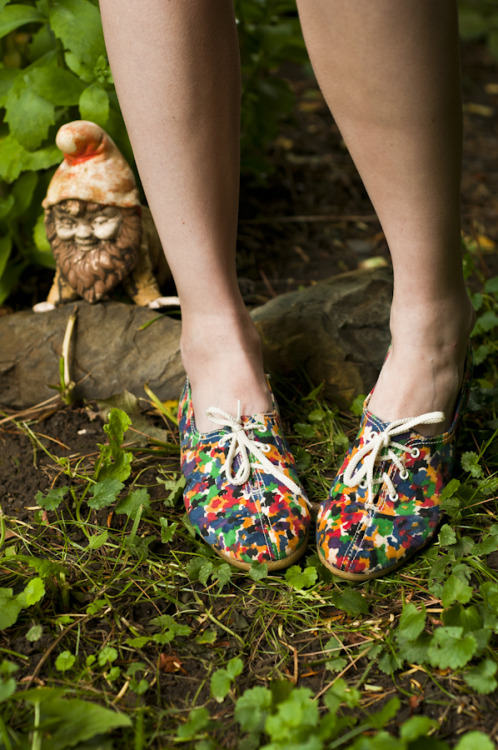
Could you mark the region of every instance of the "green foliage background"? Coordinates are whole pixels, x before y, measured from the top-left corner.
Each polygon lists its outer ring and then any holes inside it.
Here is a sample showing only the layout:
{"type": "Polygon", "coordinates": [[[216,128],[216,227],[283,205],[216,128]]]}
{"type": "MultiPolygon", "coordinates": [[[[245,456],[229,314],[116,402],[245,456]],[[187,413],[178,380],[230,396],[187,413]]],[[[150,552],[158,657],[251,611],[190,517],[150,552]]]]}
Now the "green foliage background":
{"type": "MultiPolygon", "coordinates": [[[[0,305],[6,300],[23,271],[30,265],[52,267],[53,259],[45,236],[41,204],[55,165],[61,161],[61,155],[54,142],[57,130],[63,123],[76,119],[87,119],[102,125],[116,142],[131,164],[133,157],[120,111],[106,54],[97,0],[0,0],[0,107],[3,115],[0,130],[0,305]]],[[[292,110],[293,99],[288,84],[273,73],[283,61],[305,62],[306,55],[293,0],[237,0],[236,8],[241,44],[243,82],[242,167],[245,172],[259,174],[269,168],[263,153],[278,131],[278,121],[292,110]]]]}
{"type": "MultiPolygon", "coordinates": [[[[64,123],[79,118],[92,120],[105,128],[131,164],[133,157],[120,111],[106,54],[97,0],[0,0],[0,276],[0,305],[7,299],[24,270],[30,266],[53,267],[53,259],[45,236],[41,204],[54,168],[62,159],[54,142],[57,130],[64,123]]],[[[282,63],[307,64],[307,56],[293,0],[235,0],[242,59],[242,171],[261,179],[270,168],[265,154],[278,131],[280,121],[289,115],[293,106],[293,95],[287,83],[277,72],[282,63]]],[[[498,54],[498,8],[495,1],[460,0],[462,33],[465,37],[485,36],[493,53],[498,54]]]]}

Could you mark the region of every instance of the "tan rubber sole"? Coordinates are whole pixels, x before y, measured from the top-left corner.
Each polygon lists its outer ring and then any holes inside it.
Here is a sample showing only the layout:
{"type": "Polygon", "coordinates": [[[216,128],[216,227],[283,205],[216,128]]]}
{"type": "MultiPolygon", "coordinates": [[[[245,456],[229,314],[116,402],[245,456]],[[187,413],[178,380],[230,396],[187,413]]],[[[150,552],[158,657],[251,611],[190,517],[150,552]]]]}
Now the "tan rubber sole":
{"type": "MultiPolygon", "coordinates": [[[[283,569],[291,565],[301,558],[307,548],[308,534],[306,538],[302,543],[298,549],[286,558],[266,562],[269,571],[274,571],[283,569]]],[[[235,560],[229,556],[218,550],[213,548],[217,555],[234,567],[246,571],[250,570],[252,564],[241,561],[235,560]]]]}

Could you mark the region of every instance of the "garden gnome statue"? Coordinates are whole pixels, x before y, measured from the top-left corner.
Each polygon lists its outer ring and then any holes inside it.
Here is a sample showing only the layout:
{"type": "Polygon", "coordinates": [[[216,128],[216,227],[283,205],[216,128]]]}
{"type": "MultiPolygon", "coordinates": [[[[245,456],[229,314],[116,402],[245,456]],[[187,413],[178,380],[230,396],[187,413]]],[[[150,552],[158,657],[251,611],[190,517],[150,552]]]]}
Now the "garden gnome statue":
{"type": "Polygon", "coordinates": [[[56,144],[64,154],[64,160],[54,174],[44,201],[46,233],[56,261],[56,273],[47,300],[34,306],[35,312],[43,312],[80,297],[91,303],[101,299],[120,283],[136,304],[156,308],[179,303],[178,297],[162,297],[158,285],[171,277],[149,210],[141,206],[133,173],[112,139],[97,125],[88,121],[73,121],[61,127],[56,138],[56,144]]]}

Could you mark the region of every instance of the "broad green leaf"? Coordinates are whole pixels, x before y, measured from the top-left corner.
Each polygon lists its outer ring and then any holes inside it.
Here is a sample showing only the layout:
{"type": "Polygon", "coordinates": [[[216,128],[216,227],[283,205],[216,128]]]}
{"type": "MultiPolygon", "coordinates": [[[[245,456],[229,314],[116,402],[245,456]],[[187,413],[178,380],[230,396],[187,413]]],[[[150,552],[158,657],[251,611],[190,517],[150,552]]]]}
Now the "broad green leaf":
{"type": "Polygon", "coordinates": [[[35,499],[38,505],[46,510],[56,510],[62,502],[64,497],[69,490],[69,486],[62,486],[64,487],[54,488],[44,494],[41,490],[37,492],[35,499]]]}
{"type": "Polygon", "coordinates": [[[106,127],[109,117],[109,111],[110,107],[108,94],[102,86],[97,83],[93,83],[82,92],[79,101],[79,109],[81,118],[87,120],[94,122],[104,128],[106,127]]]}
{"type": "Polygon", "coordinates": [[[482,468],[479,464],[479,458],[477,454],[473,452],[464,452],[461,457],[461,464],[463,469],[474,477],[477,478],[481,478],[483,474],[482,468]]]}
{"type": "Polygon", "coordinates": [[[472,597],[473,592],[473,588],[469,585],[459,575],[451,574],[445,583],[443,589],[443,593],[441,598],[443,606],[446,608],[455,601],[464,604],[468,603],[472,597]]]}
{"type": "Polygon", "coordinates": [[[177,527],[179,523],[175,522],[169,523],[168,519],[160,516],[161,534],[161,543],[165,544],[171,542],[177,527]]]}
{"type": "Polygon", "coordinates": [[[43,633],[43,629],[42,625],[38,624],[32,626],[29,630],[26,635],[26,639],[31,642],[37,642],[41,637],[43,633]]]}
{"type": "Polygon", "coordinates": [[[15,206],[11,216],[11,218],[15,218],[25,213],[30,207],[33,199],[33,195],[38,182],[38,176],[36,172],[27,172],[20,177],[14,184],[12,188],[12,194],[15,200],[15,206]]]}
{"type": "Polygon", "coordinates": [[[498,667],[496,663],[490,659],[485,659],[477,666],[464,674],[464,678],[466,682],[472,689],[481,694],[488,694],[494,692],[497,687],[496,673],[498,667]]]}
{"type": "Polygon", "coordinates": [[[360,614],[368,614],[368,602],[362,595],[359,590],[350,587],[346,587],[340,591],[334,591],[332,597],[335,606],[353,616],[360,614]]]}
{"type": "Polygon", "coordinates": [[[118,652],[114,647],[110,646],[105,646],[99,653],[98,658],[98,662],[100,666],[105,666],[114,662],[118,657],[118,652]]]}
{"type": "Polygon", "coordinates": [[[130,718],[126,715],[83,700],[75,699],[65,699],[57,697],[44,701],[41,706],[41,713],[42,721],[47,721],[51,727],[51,735],[50,740],[46,745],[46,750],[65,750],[69,747],[75,747],[99,735],[121,727],[131,727],[132,723],[130,718]]]}
{"type": "Polygon", "coordinates": [[[268,565],[265,563],[253,563],[249,569],[248,574],[251,579],[255,581],[259,581],[268,576],[268,565]]]}
{"type": "Polygon", "coordinates": [[[0,177],[7,182],[12,182],[18,178],[21,172],[29,170],[45,170],[61,161],[61,153],[55,144],[33,152],[27,150],[13,135],[10,135],[0,140],[0,177]]]}
{"type": "Polygon", "coordinates": [[[146,509],[150,507],[150,496],[146,488],[141,488],[131,492],[126,498],[122,498],[118,503],[115,510],[116,514],[124,514],[133,520],[136,518],[141,509],[146,509]]]}
{"type": "Polygon", "coordinates": [[[56,3],[51,4],[49,19],[52,30],[56,37],[60,39],[65,49],[70,50],[78,60],[93,69],[99,57],[106,54],[99,11],[97,7],[87,0],[60,0],[56,3]]]}
{"type": "Polygon", "coordinates": [[[232,681],[226,669],[222,668],[215,671],[211,678],[211,695],[218,702],[222,702],[229,693],[232,681]]]}
{"type": "Polygon", "coordinates": [[[12,247],[12,239],[8,234],[0,238],[0,277],[2,276],[11,253],[12,247]]]}
{"type": "Polygon", "coordinates": [[[12,589],[0,588],[0,630],[3,630],[9,627],[15,623],[22,608],[22,605],[14,595],[12,589]]]}
{"type": "Polygon", "coordinates": [[[457,542],[457,538],[455,532],[452,527],[445,523],[441,528],[439,535],[439,544],[442,546],[449,546],[457,542]]]}
{"type": "Polygon", "coordinates": [[[55,662],[55,666],[58,671],[63,672],[70,670],[73,666],[76,659],[74,655],[69,651],[65,650],[58,655],[55,662]]]}
{"type": "Polygon", "coordinates": [[[496,750],[494,742],[486,735],[482,732],[478,731],[471,731],[462,737],[453,750],[496,750]]]}
{"type": "Polygon", "coordinates": [[[210,721],[209,711],[204,707],[202,708],[196,708],[192,709],[186,722],[182,725],[180,725],[177,731],[177,737],[181,740],[188,740],[193,739],[203,730],[207,727],[210,721]]]}
{"type": "Polygon", "coordinates": [[[105,530],[101,533],[90,536],[88,544],[88,548],[93,550],[98,549],[106,543],[108,539],[108,532],[109,531],[105,530]]]}
{"type": "Polygon", "coordinates": [[[258,733],[263,731],[264,726],[267,716],[271,710],[273,699],[271,691],[264,687],[256,686],[245,691],[238,699],[236,704],[234,716],[236,720],[240,725],[243,732],[249,732],[258,733]]]}
{"type": "Polygon", "coordinates": [[[16,79],[19,74],[19,70],[11,68],[0,68],[0,107],[5,106],[6,97],[10,89],[14,83],[16,79]]]}
{"type": "Polygon", "coordinates": [[[400,642],[411,641],[416,639],[424,630],[426,617],[425,607],[420,612],[413,603],[409,602],[404,604],[395,638],[400,642]]]}
{"type": "Polygon", "coordinates": [[[0,219],[3,219],[9,215],[13,208],[15,204],[15,199],[11,192],[5,197],[0,197],[0,219]]]}
{"type": "Polygon", "coordinates": [[[400,731],[400,735],[402,739],[410,743],[420,737],[426,737],[430,730],[436,730],[439,726],[438,721],[425,716],[413,716],[402,724],[400,731]]]}
{"type": "Polygon", "coordinates": [[[227,663],[226,668],[227,672],[232,680],[237,676],[241,674],[243,670],[244,664],[242,660],[238,657],[234,657],[227,663]]]}
{"type": "Polygon", "coordinates": [[[285,576],[286,580],[291,587],[297,590],[303,590],[312,586],[316,583],[318,576],[317,569],[313,566],[308,566],[303,570],[299,565],[294,565],[287,569],[285,576]]]}
{"type": "Polygon", "coordinates": [[[55,122],[55,108],[53,104],[38,95],[24,83],[17,86],[16,82],[7,95],[5,109],[5,120],[9,124],[11,135],[24,147],[29,151],[33,151],[38,148],[47,137],[49,129],[55,122]]]}
{"type": "Polygon", "coordinates": [[[124,486],[124,484],[116,479],[108,478],[92,486],[90,490],[91,496],[87,501],[88,506],[92,508],[98,509],[110,506],[115,502],[117,496],[124,486]]]}
{"type": "Polygon", "coordinates": [[[33,239],[38,252],[47,255],[47,259],[50,258],[53,265],[53,259],[52,250],[46,234],[44,217],[44,213],[41,213],[38,217],[33,232],[33,239]]]}
{"type": "Polygon", "coordinates": [[[81,94],[84,89],[84,84],[74,75],[65,69],[52,65],[37,66],[30,69],[24,77],[26,84],[37,94],[46,100],[58,106],[69,106],[78,104],[81,94]]]}
{"type": "Polygon", "coordinates": [[[463,635],[463,628],[459,627],[455,627],[444,626],[438,628],[433,635],[428,651],[428,657],[431,665],[443,669],[449,668],[456,669],[465,665],[471,660],[477,648],[477,643],[475,638],[470,634],[463,635]]]}
{"type": "Polygon", "coordinates": [[[400,708],[401,704],[400,700],[396,697],[391,699],[377,712],[369,716],[369,722],[378,729],[383,729],[396,715],[400,708]]]}
{"type": "Polygon", "coordinates": [[[24,590],[18,597],[19,601],[25,606],[31,606],[39,602],[45,596],[45,586],[43,581],[40,577],[35,577],[29,581],[24,590]]]}
{"type": "Polygon", "coordinates": [[[1,10],[0,21],[0,37],[5,36],[21,26],[30,23],[42,23],[46,19],[34,8],[26,5],[12,4],[1,10]]]}
{"type": "Polygon", "coordinates": [[[16,687],[16,681],[12,678],[5,680],[0,676],[0,703],[7,700],[9,698],[14,694],[16,687]]]}

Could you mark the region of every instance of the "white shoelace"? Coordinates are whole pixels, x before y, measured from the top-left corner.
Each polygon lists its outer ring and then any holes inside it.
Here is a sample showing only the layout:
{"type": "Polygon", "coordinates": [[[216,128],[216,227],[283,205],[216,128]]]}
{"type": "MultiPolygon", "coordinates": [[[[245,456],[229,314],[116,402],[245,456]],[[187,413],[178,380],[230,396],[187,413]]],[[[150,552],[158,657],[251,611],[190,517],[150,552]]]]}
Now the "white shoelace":
{"type": "Polygon", "coordinates": [[[259,464],[253,464],[252,468],[261,468],[287,487],[292,492],[297,495],[303,495],[301,488],[268,459],[264,454],[271,449],[269,445],[259,442],[247,434],[250,431],[266,432],[266,428],[262,423],[257,421],[254,417],[244,425],[241,418],[239,401],[238,406],[238,413],[236,418],[224,411],[216,407],[210,407],[206,412],[206,416],[216,425],[223,428],[228,427],[232,431],[223,435],[218,442],[221,446],[230,440],[230,445],[223,469],[229,482],[235,485],[242,485],[248,481],[251,472],[250,453],[256,458],[259,464]],[[233,462],[237,454],[240,458],[240,465],[235,474],[233,472],[233,462]]]}
{"type": "Polygon", "coordinates": [[[391,422],[385,430],[379,433],[372,433],[368,442],[359,449],[350,460],[344,473],[344,483],[349,487],[359,486],[368,490],[365,508],[369,510],[375,507],[374,500],[375,495],[374,484],[386,484],[390,498],[393,502],[399,498],[392,481],[387,472],[382,473],[382,477],[374,478],[375,464],[387,460],[392,461],[400,473],[401,480],[408,479],[409,474],[403,461],[403,457],[395,453],[392,448],[398,449],[416,458],[420,455],[420,450],[416,447],[412,448],[392,440],[393,436],[406,432],[421,424],[435,424],[444,421],[445,417],[444,412],[430,412],[417,417],[400,419],[391,422]]]}

